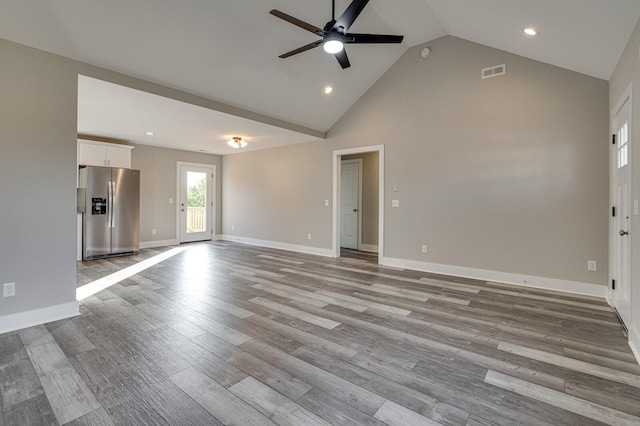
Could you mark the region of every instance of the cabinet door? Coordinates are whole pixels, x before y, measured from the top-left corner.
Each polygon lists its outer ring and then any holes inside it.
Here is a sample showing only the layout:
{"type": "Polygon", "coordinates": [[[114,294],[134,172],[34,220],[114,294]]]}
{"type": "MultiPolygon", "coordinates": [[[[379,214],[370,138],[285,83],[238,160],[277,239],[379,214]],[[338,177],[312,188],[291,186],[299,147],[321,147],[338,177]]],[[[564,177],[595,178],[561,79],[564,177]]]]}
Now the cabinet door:
{"type": "Polygon", "coordinates": [[[107,158],[109,167],[131,168],[131,148],[123,148],[108,146],[107,149],[107,158]]]}
{"type": "Polygon", "coordinates": [[[79,143],[78,146],[78,161],[79,165],[107,166],[108,166],[107,160],[107,151],[105,146],[79,143]]]}

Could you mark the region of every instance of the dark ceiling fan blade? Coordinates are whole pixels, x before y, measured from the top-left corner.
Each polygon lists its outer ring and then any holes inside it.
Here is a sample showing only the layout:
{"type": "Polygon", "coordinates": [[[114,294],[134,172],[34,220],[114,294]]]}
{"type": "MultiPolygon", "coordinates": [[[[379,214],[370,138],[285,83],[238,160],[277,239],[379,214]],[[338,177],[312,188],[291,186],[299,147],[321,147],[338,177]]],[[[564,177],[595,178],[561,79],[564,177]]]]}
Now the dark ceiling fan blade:
{"type": "Polygon", "coordinates": [[[347,55],[345,50],[344,49],[339,52],[335,54],[335,56],[338,61],[343,69],[350,67],[350,63],[347,55]]]}
{"type": "Polygon", "coordinates": [[[280,11],[273,9],[269,13],[292,24],[297,26],[310,32],[314,33],[318,35],[323,36],[325,32],[321,29],[315,26],[298,19],[280,11]]]}
{"type": "Polygon", "coordinates": [[[331,29],[339,31],[342,33],[346,33],[362,11],[367,4],[369,0],[353,0],[351,4],[347,8],[345,11],[335,23],[331,29]]]}
{"type": "Polygon", "coordinates": [[[350,43],[354,44],[361,43],[400,43],[404,40],[402,35],[368,34],[347,33],[344,38],[344,43],[350,43]]]}
{"type": "Polygon", "coordinates": [[[316,47],[322,44],[322,39],[317,41],[301,47],[292,51],[286,53],[279,56],[281,58],[287,58],[294,55],[298,54],[316,47]]]}

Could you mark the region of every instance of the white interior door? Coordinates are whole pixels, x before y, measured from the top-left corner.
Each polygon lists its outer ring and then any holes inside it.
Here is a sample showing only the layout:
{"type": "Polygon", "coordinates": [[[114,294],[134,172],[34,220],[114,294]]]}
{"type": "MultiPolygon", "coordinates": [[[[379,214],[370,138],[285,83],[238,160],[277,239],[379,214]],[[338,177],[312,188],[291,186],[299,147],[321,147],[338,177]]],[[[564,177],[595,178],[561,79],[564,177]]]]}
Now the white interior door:
{"type": "Polygon", "coordinates": [[[213,166],[201,166],[186,164],[179,164],[179,195],[178,199],[179,227],[179,235],[180,243],[208,240],[212,240],[213,219],[212,211],[213,209],[213,185],[215,173],[213,166]]]}
{"type": "Polygon", "coordinates": [[[343,162],[341,167],[341,224],[340,243],[342,248],[358,249],[358,229],[359,171],[359,162],[343,162]]]}
{"type": "Polygon", "coordinates": [[[631,324],[631,279],[630,275],[631,245],[630,230],[631,224],[631,112],[630,96],[615,115],[613,119],[613,128],[615,132],[615,145],[613,145],[613,162],[615,169],[613,174],[614,180],[613,201],[616,211],[612,226],[613,258],[612,270],[615,287],[612,291],[612,303],[628,328],[631,324]]]}

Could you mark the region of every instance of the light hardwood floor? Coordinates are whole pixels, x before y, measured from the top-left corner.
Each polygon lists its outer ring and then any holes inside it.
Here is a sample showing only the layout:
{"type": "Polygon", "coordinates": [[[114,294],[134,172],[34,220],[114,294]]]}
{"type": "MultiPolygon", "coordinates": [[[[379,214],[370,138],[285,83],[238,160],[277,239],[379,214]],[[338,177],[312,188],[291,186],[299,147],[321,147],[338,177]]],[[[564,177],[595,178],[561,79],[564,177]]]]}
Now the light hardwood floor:
{"type": "MultiPolygon", "coordinates": [[[[375,256],[355,252],[333,259],[224,242],[189,244],[186,250],[83,300],[79,317],[0,335],[0,425],[222,425],[470,425],[640,425],[640,372],[613,311],[601,299],[377,266],[375,256]]],[[[137,256],[78,263],[78,286],[169,250],[162,248],[144,250],[137,256]]]]}

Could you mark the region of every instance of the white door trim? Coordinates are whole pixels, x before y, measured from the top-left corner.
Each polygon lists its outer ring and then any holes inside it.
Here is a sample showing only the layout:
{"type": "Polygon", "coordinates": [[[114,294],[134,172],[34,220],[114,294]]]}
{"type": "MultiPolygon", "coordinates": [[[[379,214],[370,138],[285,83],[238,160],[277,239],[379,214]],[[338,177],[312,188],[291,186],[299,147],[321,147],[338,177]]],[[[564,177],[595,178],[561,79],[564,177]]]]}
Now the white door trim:
{"type": "Polygon", "coordinates": [[[360,159],[345,160],[341,160],[341,165],[345,164],[356,163],[358,164],[358,202],[357,207],[358,211],[357,224],[357,234],[358,234],[356,243],[357,245],[357,250],[360,250],[362,245],[362,197],[363,161],[360,157],[360,159]]]}
{"type": "Polygon", "coordinates": [[[384,255],[384,208],[385,204],[384,197],[384,168],[385,161],[384,154],[384,145],[376,145],[371,146],[337,150],[333,150],[333,206],[332,239],[332,249],[333,257],[340,257],[340,192],[341,156],[371,152],[378,152],[379,180],[378,233],[378,260],[382,259],[384,255]]]}
{"type": "Polygon", "coordinates": [[[176,215],[175,217],[176,221],[176,240],[179,245],[181,238],[180,227],[181,223],[180,216],[181,181],[181,167],[184,166],[197,167],[210,169],[212,176],[210,182],[210,189],[209,194],[212,202],[210,218],[211,230],[211,239],[213,239],[216,228],[216,212],[217,208],[216,193],[216,165],[211,164],[177,161],[176,176],[176,195],[175,199],[176,215]]]}
{"type": "MultiPolygon", "coordinates": [[[[614,262],[614,246],[616,237],[614,233],[618,231],[616,228],[616,221],[611,212],[614,205],[617,180],[616,146],[609,141],[609,169],[610,185],[609,192],[610,196],[609,205],[609,280],[607,284],[607,291],[606,298],[610,306],[613,306],[612,280],[615,279],[614,274],[615,267],[614,262]]],[[[609,137],[617,132],[614,123],[615,118],[627,101],[630,102],[630,119],[633,119],[632,101],[633,83],[630,83],[612,109],[610,115],[610,128],[609,137]]],[[[630,152],[630,162],[629,167],[633,166],[633,156],[630,152]]],[[[631,175],[633,177],[633,169],[630,169],[631,175]]]]}

